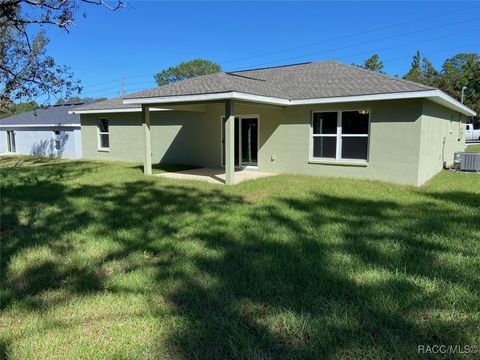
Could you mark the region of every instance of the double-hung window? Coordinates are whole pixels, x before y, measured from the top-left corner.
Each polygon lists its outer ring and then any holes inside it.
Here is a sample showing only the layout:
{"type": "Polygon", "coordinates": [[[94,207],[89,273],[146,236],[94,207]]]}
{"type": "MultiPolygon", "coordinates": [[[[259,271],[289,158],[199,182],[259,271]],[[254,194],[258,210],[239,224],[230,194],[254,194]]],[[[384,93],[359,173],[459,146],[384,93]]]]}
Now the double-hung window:
{"type": "Polygon", "coordinates": [[[109,124],[107,119],[99,119],[98,124],[98,149],[102,151],[108,151],[109,149],[109,124]]]}
{"type": "Polygon", "coordinates": [[[368,158],[369,117],[369,111],[365,110],[353,111],[337,111],[313,112],[312,121],[312,135],[311,160],[335,160],[339,161],[344,160],[348,161],[367,162],[368,158]]]}

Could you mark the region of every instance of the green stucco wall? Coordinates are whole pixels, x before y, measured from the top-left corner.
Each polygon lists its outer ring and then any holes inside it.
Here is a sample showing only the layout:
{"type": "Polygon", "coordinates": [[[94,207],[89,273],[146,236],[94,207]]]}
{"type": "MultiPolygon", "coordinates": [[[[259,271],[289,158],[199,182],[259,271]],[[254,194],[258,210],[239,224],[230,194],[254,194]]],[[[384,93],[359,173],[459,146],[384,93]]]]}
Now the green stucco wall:
{"type": "Polygon", "coordinates": [[[185,164],[209,167],[219,167],[219,162],[218,154],[220,150],[220,120],[216,121],[208,117],[206,112],[167,111],[165,112],[152,112],[152,157],[153,163],[179,164],[185,164]]]}
{"type": "MultiPolygon", "coordinates": [[[[422,106],[422,100],[405,100],[401,101],[385,101],[362,103],[352,103],[290,107],[285,108],[260,105],[238,104],[236,107],[238,115],[258,115],[260,131],[259,142],[259,163],[258,170],[267,172],[318,175],[340,177],[351,177],[367,179],[375,179],[406,184],[418,185],[418,160],[420,145],[420,138],[422,106]],[[369,109],[371,113],[370,122],[369,157],[368,166],[309,163],[310,145],[310,124],[312,111],[333,110],[358,110],[369,109]]],[[[220,104],[207,106],[207,118],[212,119],[220,125],[219,120],[222,115],[223,108],[220,104]]],[[[212,138],[212,142],[220,142],[212,138]]]]}
{"type": "MultiPolygon", "coordinates": [[[[150,113],[151,123],[152,153],[152,163],[160,163],[188,164],[204,166],[218,166],[218,154],[214,154],[215,150],[220,148],[217,135],[220,130],[216,124],[205,117],[206,112],[165,111],[153,111],[150,113]]],[[[132,162],[143,162],[145,141],[142,129],[142,115],[139,111],[130,113],[114,113],[81,115],[82,135],[82,144],[85,149],[84,154],[84,159],[105,160],[116,160],[132,162]],[[99,118],[105,118],[109,120],[110,144],[110,150],[106,152],[98,150],[98,134],[97,123],[99,118]]]]}
{"type": "Polygon", "coordinates": [[[138,112],[136,113],[95,114],[81,115],[81,124],[82,138],[83,156],[85,159],[104,160],[116,160],[134,162],[143,162],[144,153],[143,149],[144,143],[144,138],[142,128],[142,114],[138,112]],[[98,131],[97,124],[99,118],[105,118],[109,120],[110,144],[110,152],[103,152],[98,150],[98,131]]]}
{"type": "Polygon", "coordinates": [[[286,120],[282,125],[276,127],[270,137],[271,141],[267,141],[265,150],[271,153],[275,153],[276,158],[275,162],[271,162],[269,168],[279,167],[287,172],[333,176],[375,179],[412,184],[416,184],[417,171],[415,159],[418,153],[418,135],[420,111],[420,104],[414,101],[405,102],[382,102],[362,104],[349,104],[294,108],[288,108],[286,120]],[[356,166],[328,164],[309,163],[310,120],[312,111],[329,110],[356,110],[365,108],[370,109],[369,161],[367,166],[356,166]],[[295,151],[289,151],[281,145],[281,138],[292,137],[290,148],[295,151]],[[295,162],[293,158],[302,159],[295,162]]]}
{"type": "Polygon", "coordinates": [[[465,127],[466,117],[454,111],[427,100],[424,100],[423,105],[421,140],[419,167],[419,184],[426,182],[443,168],[443,161],[448,166],[452,165],[454,158],[454,152],[465,150],[465,127]]]}
{"type": "MultiPolygon", "coordinates": [[[[419,186],[441,169],[442,160],[438,158],[438,144],[449,125],[450,113],[456,114],[425,99],[400,100],[289,107],[278,107],[258,104],[236,103],[236,115],[259,115],[259,137],[258,170],[267,172],[317,175],[381,180],[419,186]],[[310,124],[312,111],[333,110],[354,110],[370,109],[369,159],[367,166],[309,163],[310,145],[310,124]]],[[[219,167],[221,163],[221,119],[225,109],[223,103],[205,105],[202,111],[151,111],[152,155],[153,163],[189,164],[208,167],[219,167]]],[[[142,162],[144,144],[141,113],[130,113],[81,116],[84,157],[90,159],[117,160],[142,162]],[[102,153],[97,150],[97,119],[103,117],[110,119],[110,152],[102,153]]],[[[447,135],[446,157],[453,157],[453,151],[460,149],[464,139],[457,141],[458,131],[457,127],[447,135]]]]}

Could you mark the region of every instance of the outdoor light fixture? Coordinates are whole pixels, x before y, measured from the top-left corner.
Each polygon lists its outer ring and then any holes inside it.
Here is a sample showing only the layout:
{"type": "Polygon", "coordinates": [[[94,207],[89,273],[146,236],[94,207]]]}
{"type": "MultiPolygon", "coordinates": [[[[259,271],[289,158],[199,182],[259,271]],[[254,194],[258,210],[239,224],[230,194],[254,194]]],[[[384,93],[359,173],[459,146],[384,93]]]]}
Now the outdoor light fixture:
{"type": "Polygon", "coordinates": [[[366,115],[370,113],[369,112],[368,110],[359,110],[358,113],[362,115],[366,115]]]}

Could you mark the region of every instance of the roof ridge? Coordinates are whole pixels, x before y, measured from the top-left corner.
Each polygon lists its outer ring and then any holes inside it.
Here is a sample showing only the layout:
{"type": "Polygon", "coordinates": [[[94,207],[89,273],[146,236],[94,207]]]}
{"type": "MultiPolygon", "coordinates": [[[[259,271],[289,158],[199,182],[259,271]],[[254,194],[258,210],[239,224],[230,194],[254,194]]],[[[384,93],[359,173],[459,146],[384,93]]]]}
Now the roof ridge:
{"type": "Polygon", "coordinates": [[[243,75],[241,75],[229,72],[225,72],[223,73],[227,75],[239,77],[247,79],[254,80],[258,81],[267,82],[267,80],[261,79],[256,78],[243,75]]]}
{"type": "Polygon", "coordinates": [[[395,80],[399,82],[409,84],[409,85],[422,86],[431,89],[439,89],[434,87],[419,83],[412,81],[407,80],[393,76],[385,74],[362,68],[358,66],[347,64],[334,60],[327,60],[324,62],[329,62],[346,67],[365,72],[372,74],[372,73],[388,79],[391,80],[395,80]]]}
{"type": "Polygon", "coordinates": [[[227,75],[227,79],[227,80],[232,89],[231,91],[235,91],[233,84],[229,81],[232,79],[228,77],[229,76],[237,77],[245,79],[263,82],[265,84],[266,84],[272,88],[274,88],[281,93],[284,98],[286,99],[290,99],[289,95],[285,93],[285,91],[276,84],[270,81],[262,79],[259,79],[242,75],[235,74],[224,72],[223,74],[227,75]]]}
{"type": "Polygon", "coordinates": [[[249,69],[239,70],[233,71],[228,73],[237,73],[251,71],[255,71],[262,70],[279,68],[295,66],[301,65],[305,65],[313,63],[314,62],[309,61],[308,62],[304,62],[291,64],[279,65],[267,67],[262,67],[249,69]]]}

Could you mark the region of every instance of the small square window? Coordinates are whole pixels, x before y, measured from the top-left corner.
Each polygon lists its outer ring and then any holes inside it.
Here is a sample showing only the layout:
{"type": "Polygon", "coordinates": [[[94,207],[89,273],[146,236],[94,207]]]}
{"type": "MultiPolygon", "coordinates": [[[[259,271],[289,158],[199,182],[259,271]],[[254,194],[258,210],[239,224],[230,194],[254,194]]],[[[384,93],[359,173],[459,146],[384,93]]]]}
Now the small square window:
{"type": "Polygon", "coordinates": [[[317,158],[336,158],[336,145],[337,141],[336,137],[314,137],[313,142],[313,156],[317,158]]]}
{"type": "Polygon", "coordinates": [[[337,134],[337,112],[323,112],[321,113],[315,113],[313,123],[313,134],[337,134]]]}
{"type": "Polygon", "coordinates": [[[367,159],[368,139],[367,137],[342,137],[342,159],[346,159],[365,160],[367,159]]]}
{"type": "Polygon", "coordinates": [[[368,113],[363,113],[359,111],[343,111],[342,114],[342,134],[368,134],[369,117],[368,113]]]}

